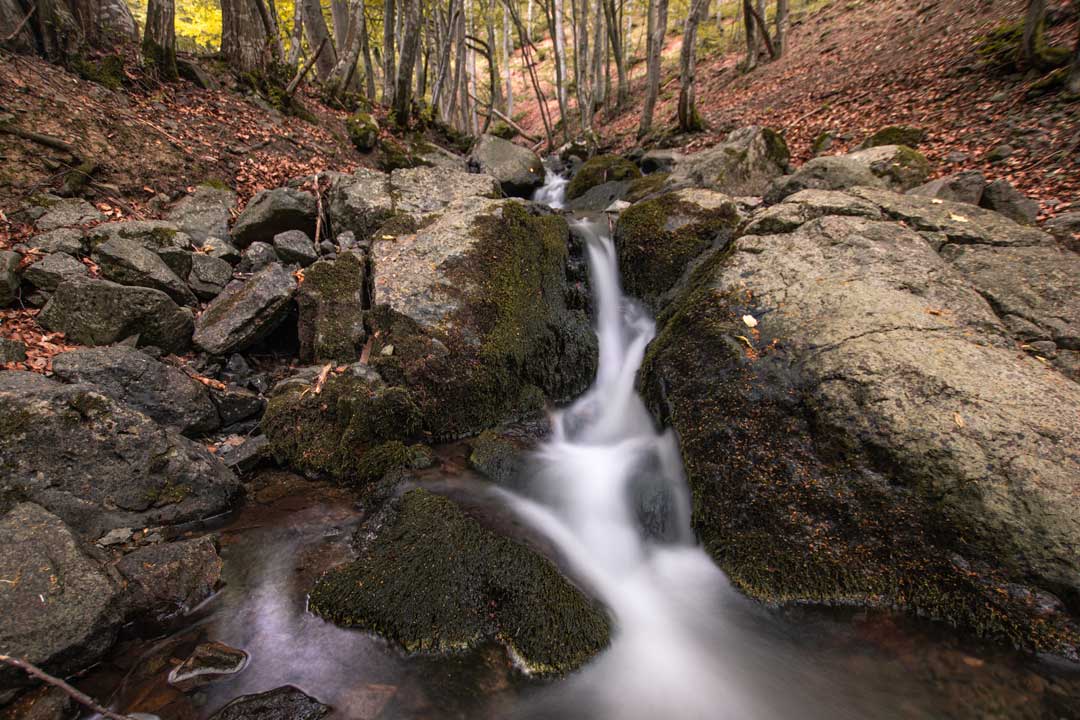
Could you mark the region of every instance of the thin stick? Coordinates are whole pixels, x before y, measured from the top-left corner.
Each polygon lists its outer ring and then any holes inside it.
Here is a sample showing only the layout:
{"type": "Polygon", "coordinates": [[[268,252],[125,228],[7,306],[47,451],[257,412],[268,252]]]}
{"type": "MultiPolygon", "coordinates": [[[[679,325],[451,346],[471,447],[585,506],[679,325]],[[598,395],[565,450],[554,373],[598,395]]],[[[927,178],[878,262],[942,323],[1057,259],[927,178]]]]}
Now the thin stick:
{"type": "Polygon", "coordinates": [[[303,78],[310,70],[322,52],[327,43],[328,38],[324,38],[315,53],[307,61],[286,88],[286,95],[291,96],[294,94],[303,78]]]}
{"type": "Polygon", "coordinates": [[[524,138],[529,141],[535,143],[543,141],[531,135],[510,118],[489,103],[480,100],[470,92],[470,97],[478,104],[486,105],[493,114],[504,121],[524,138]]]}
{"type": "Polygon", "coordinates": [[[36,5],[34,5],[20,22],[10,35],[0,41],[4,43],[11,41],[20,33],[26,24],[37,9],[36,5]]]}
{"type": "Polygon", "coordinates": [[[320,177],[321,173],[315,173],[313,177],[314,181],[314,189],[317,201],[317,215],[316,219],[314,243],[317,248],[319,244],[323,213],[322,202],[320,187],[320,177]]]}
{"type": "Polygon", "coordinates": [[[76,701],[110,720],[134,720],[130,716],[113,713],[100,705],[91,698],[62,680],[47,673],[29,662],[6,655],[0,655],[0,662],[23,670],[28,674],[41,680],[59,689],[76,701]]]}
{"type": "Polygon", "coordinates": [[[16,136],[67,153],[81,159],[81,155],[71,144],[52,136],[25,130],[17,127],[0,124],[0,133],[4,133],[16,136]]]}

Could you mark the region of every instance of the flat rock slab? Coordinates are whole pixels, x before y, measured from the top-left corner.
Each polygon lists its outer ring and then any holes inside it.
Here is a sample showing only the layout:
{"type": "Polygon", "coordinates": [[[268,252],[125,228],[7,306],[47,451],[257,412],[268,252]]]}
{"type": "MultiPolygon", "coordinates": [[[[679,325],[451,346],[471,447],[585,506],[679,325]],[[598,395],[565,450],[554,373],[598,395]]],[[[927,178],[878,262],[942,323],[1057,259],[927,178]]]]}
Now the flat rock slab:
{"type": "Polygon", "coordinates": [[[156,423],[143,414],[119,403],[89,384],[67,385],[30,372],[9,371],[0,373],[0,462],[5,486],[54,512],[84,538],[95,540],[116,527],[144,527],[206,518],[228,509],[240,486],[234,475],[204,447],[156,423]]]}
{"type": "MultiPolygon", "coordinates": [[[[60,518],[34,503],[22,503],[11,507],[0,519],[0,579],[0,642],[4,653],[19,657],[61,676],[83,669],[101,657],[112,643],[121,618],[118,587],[111,581],[100,565],[83,554],[76,538],[60,518]]],[[[6,667],[0,670],[0,690],[25,684],[23,673],[6,667]]]]}
{"type": "Polygon", "coordinates": [[[104,220],[106,216],[85,200],[77,198],[52,198],[44,205],[45,211],[35,222],[37,229],[45,232],[67,227],[75,227],[104,220]]]}
{"type": "Polygon", "coordinates": [[[26,268],[23,273],[24,279],[39,289],[51,293],[65,279],[76,276],[89,276],[89,271],[87,266],[70,255],[60,252],[56,252],[45,257],[26,268]]]}
{"type": "Polygon", "coordinates": [[[274,329],[280,322],[297,286],[297,279],[280,264],[274,263],[261,270],[246,281],[233,281],[210,304],[196,321],[193,342],[198,348],[215,355],[223,355],[249,347],[274,329]]]}
{"type": "Polygon", "coordinates": [[[243,696],[232,701],[211,716],[210,720],[318,720],[329,713],[331,708],[321,703],[292,686],[284,686],[273,690],[258,694],[243,696]]]}
{"type": "Polygon", "coordinates": [[[162,291],[180,305],[193,305],[196,301],[195,296],[185,283],[156,252],[149,250],[138,239],[118,237],[97,245],[91,256],[99,266],[102,276],[109,280],[125,285],[153,288],[162,291]]]}
{"type": "Polygon", "coordinates": [[[201,246],[210,238],[224,239],[228,237],[228,223],[231,217],[230,210],[236,205],[237,199],[236,193],[229,188],[199,185],[194,192],[181,198],[168,212],[167,219],[175,223],[178,228],[189,236],[195,244],[201,246]]]}
{"type": "Polygon", "coordinates": [[[450,169],[443,167],[419,167],[392,171],[390,178],[390,187],[395,199],[395,210],[419,221],[428,215],[442,211],[454,201],[469,197],[499,198],[502,194],[498,180],[489,175],[481,173],[469,173],[462,169],[450,169]]]}
{"type": "Polygon", "coordinates": [[[394,213],[394,204],[389,184],[389,177],[384,173],[362,167],[351,175],[340,173],[325,173],[333,181],[327,196],[327,205],[331,231],[334,236],[350,231],[358,241],[366,241],[394,213]]]}

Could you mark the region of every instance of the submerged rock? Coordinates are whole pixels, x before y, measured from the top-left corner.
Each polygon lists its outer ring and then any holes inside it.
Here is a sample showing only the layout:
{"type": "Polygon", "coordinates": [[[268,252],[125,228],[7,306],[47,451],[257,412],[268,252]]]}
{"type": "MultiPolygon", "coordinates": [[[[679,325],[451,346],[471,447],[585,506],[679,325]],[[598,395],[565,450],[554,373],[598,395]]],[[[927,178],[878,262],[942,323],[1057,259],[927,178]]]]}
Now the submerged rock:
{"type": "Polygon", "coordinates": [[[220,583],[223,564],[212,537],[202,537],[178,542],[156,544],[142,548],[124,556],[117,565],[117,569],[127,581],[128,612],[140,620],[163,620],[187,613],[209,597],[220,583]]]}
{"type": "Polygon", "coordinates": [[[184,692],[212,683],[239,672],[246,666],[249,657],[247,653],[220,642],[210,642],[199,644],[185,661],[171,670],[168,677],[169,684],[184,692]]]}
{"type": "Polygon", "coordinates": [[[177,368],[163,363],[136,349],[118,345],[107,347],[78,349],[56,355],[53,360],[53,375],[66,382],[90,384],[122,403],[142,412],[158,423],[174,428],[186,435],[196,435],[216,429],[220,424],[219,416],[206,387],[177,368]]]}
{"type": "Polygon", "coordinates": [[[213,355],[223,355],[247,348],[271,332],[281,321],[297,287],[296,278],[279,264],[273,263],[245,281],[233,281],[210,304],[197,319],[192,340],[197,347],[213,355]]]}
{"type": "Polygon", "coordinates": [[[240,487],[235,477],[202,446],[160,426],[141,413],[119,403],[87,384],[66,385],[31,372],[7,371],[0,374],[0,496],[13,492],[41,505],[60,517],[82,536],[93,541],[116,527],[142,527],[200,519],[225,511],[240,487]]]}
{"type": "Polygon", "coordinates": [[[781,135],[770,129],[758,126],[750,126],[733,131],[727,136],[724,142],[712,148],[685,157],[678,162],[671,174],[670,183],[675,186],[686,185],[703,187],[734,196],[762,196],[771,182],[787,172],[790,156],[786,143],[781,135]]]}
{"type": "Polygon", "coordinates": [[[504,193],[509,196],[527,196],[534,190],[543,184],[544,172],[540,158],[533,152],[501,138],[486,134],[481,136],[472,150],[468,160],[469,164],[472,168],[495,178],[500,184],[504,193]]]}
{"type": "MultiPolygon", "coordinates": [[[[81,553],[78,541],[60,519],[37,504],[26,502],[7,508],[0,518],[0,576],[8,582],[0,583],[0,647],[4,653],[24,659],[62,677],[85,668],[97,661],[111,646],[121,619],[118,589],[99,564],[81,553]]],[[[23,672],[5,666],[0,669],[0,692],[27,683],[23,672]]]]}
{"type": "Polygon", "coordinates": [[[360,558],[344,568],[330,572],[318,581],[310,596],[310,610],[340,625],[373,630],[412,652],[455,652],[476,647],[493,638],[506,645],[528,672],[538,674],[564,674],[577,668],[607,645],[611,627],[603,611],[560,575],[552,563],[521,544],[485,529],[448,499],[417,488],[391,502],[374,537],[368,540],[364,529],[358,532],[360,558]]]}
{"type": "Polygon", "coordinates": [[[212,715],[210,720],[318,720],[330,712],[331,708],[312,698],[293,686],[285,686],[263,693],[243,696],[232,701],[212,715]]]}
{"type": "Polygon", "coordinates": [[[493,481],[500,484],[508,484],[519,476],[524,467],[524,463],[521,450],[510,440],[491,431],[486,431],[470,442],[469,465],[493,481]]]}
{"type": "Polygon", "coordinates": [[[37,318],[39,323],[47,329],[65,333],[68,340],[87,345],[109,345],[136,335],[139,345],[153,345],[167,352],[180,352],[189,346],[193,327],[192,312],[186,308],[181,308],[166,294],[156,289],[127,286],[96,278],[70,277],[60,284],[37,318]]]}

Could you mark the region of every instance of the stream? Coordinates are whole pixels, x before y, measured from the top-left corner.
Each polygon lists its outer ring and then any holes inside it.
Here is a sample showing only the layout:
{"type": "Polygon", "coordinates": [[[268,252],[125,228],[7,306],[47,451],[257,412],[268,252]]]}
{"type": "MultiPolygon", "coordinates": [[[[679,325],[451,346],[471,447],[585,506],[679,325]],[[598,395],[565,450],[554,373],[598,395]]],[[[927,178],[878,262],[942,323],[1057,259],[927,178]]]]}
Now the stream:
{"type": "MultiPolygon", "coordinates": [[[[468,470],[464,445],[439,448],[437,467],[421,473],[417,482],[466,501],[547,542],[571,576],[609,607],[615,626],[611,647],[577,673],[558,681],[537,681],[520,674],[497,644],[453,659],[406,655],[371,634],[337,628],[306,612],[306,592],[321,572],[352,557],[349,540],[362,515],[353,497],[344,490],[268,469],[252,480],[248,503],[217,527],[225,563],[224,588],[184,621],[183,627],[151,641],[131,639],[122,643],[112,659],[81,680],[80,686],[123,711],[155,713],[165,720],[203,720],[235,696],[292,684],[335,709],[329,717],[345,719],[482,718],[638,720],[829,718],[1080,718],[1080,669],[1067,663],[1027,655],[956,634],[941,625],[888,612],[848,608],[769,608],[741,596],[696,543],[690,524],[690,503],[675,436],[658,430],[634,388],[635,375],[656,327],[646,311],[621,292],[614,248],[605,218],[575,220],[575,231],[586,240],[599,346],[599,369],[593,388],[570,406],[551,413],[549,435],[532,454],[528,471],[510,490],[493,486],[468,470]],[[244,649],[252,658],[242,672],[186,695],[164,681],[173,664],[206,639],[244,649]]],[[[562,205],[566,181],[551,173],[536,199],[556,208],[562,205]]]]}

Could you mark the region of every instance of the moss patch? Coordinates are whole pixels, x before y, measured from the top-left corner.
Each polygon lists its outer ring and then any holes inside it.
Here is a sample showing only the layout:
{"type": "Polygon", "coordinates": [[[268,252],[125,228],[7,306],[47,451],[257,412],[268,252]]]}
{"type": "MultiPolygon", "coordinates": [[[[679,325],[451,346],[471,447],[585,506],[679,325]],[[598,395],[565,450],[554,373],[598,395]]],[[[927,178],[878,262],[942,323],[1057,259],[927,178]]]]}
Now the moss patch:
{"type": "Polygon", "coordinates": [[[607,182],[616,181],[633,180],[641,177],[641,172],[635,164],[621,157],[614,155],[597,155],[584,163],[575,175],[567,187],[566,196],[569,201],[579,197],[592,188],[607,182]]]}
{"type": "Polygon", "coordinates": [[[905,126],[888,126],[876,132],[865,140],[859,147],[863,149],[881,146],[894,145],[901,145],[916,149],[926,138],[926,131],[920,128],[905,126]]]}
{"type": "Polygon", "coordinates": [[[346,119],[346,128],[350,140],[358,151],[365,153],[369,152],[375,148],[378,141],[379,127],[377,121],[370,113],[359,112],[346,119]]]}
{"type": "Polygon", "coordinates": [[[357,360],[365,337],[363,318],[365,267],[361,256],[352,252],[342,252],[335,261],[317,261],[306,270],[304,281],[296,295],[299,311],[300,357],[305,362],[338,362],[349,363],[357,360]]]}
{"type": "Polygon", "coordinates": [[[395,501],[383,520],[382,529],[372,541],[365,543],[356,562],[322,577],[311,592],[309,608],[315,613],[342,626],[366,628],[382,635],[411,652],[455,652],[477,647],[487,639],[496,638],[523,660],[528,670],[538,674],[562,674],[577,668],[608,644],[609,621],[598,607],[562,577],[550,562],[518,543],[488,531],[461,511],[451,500],[416,488],[395,501]]]}

